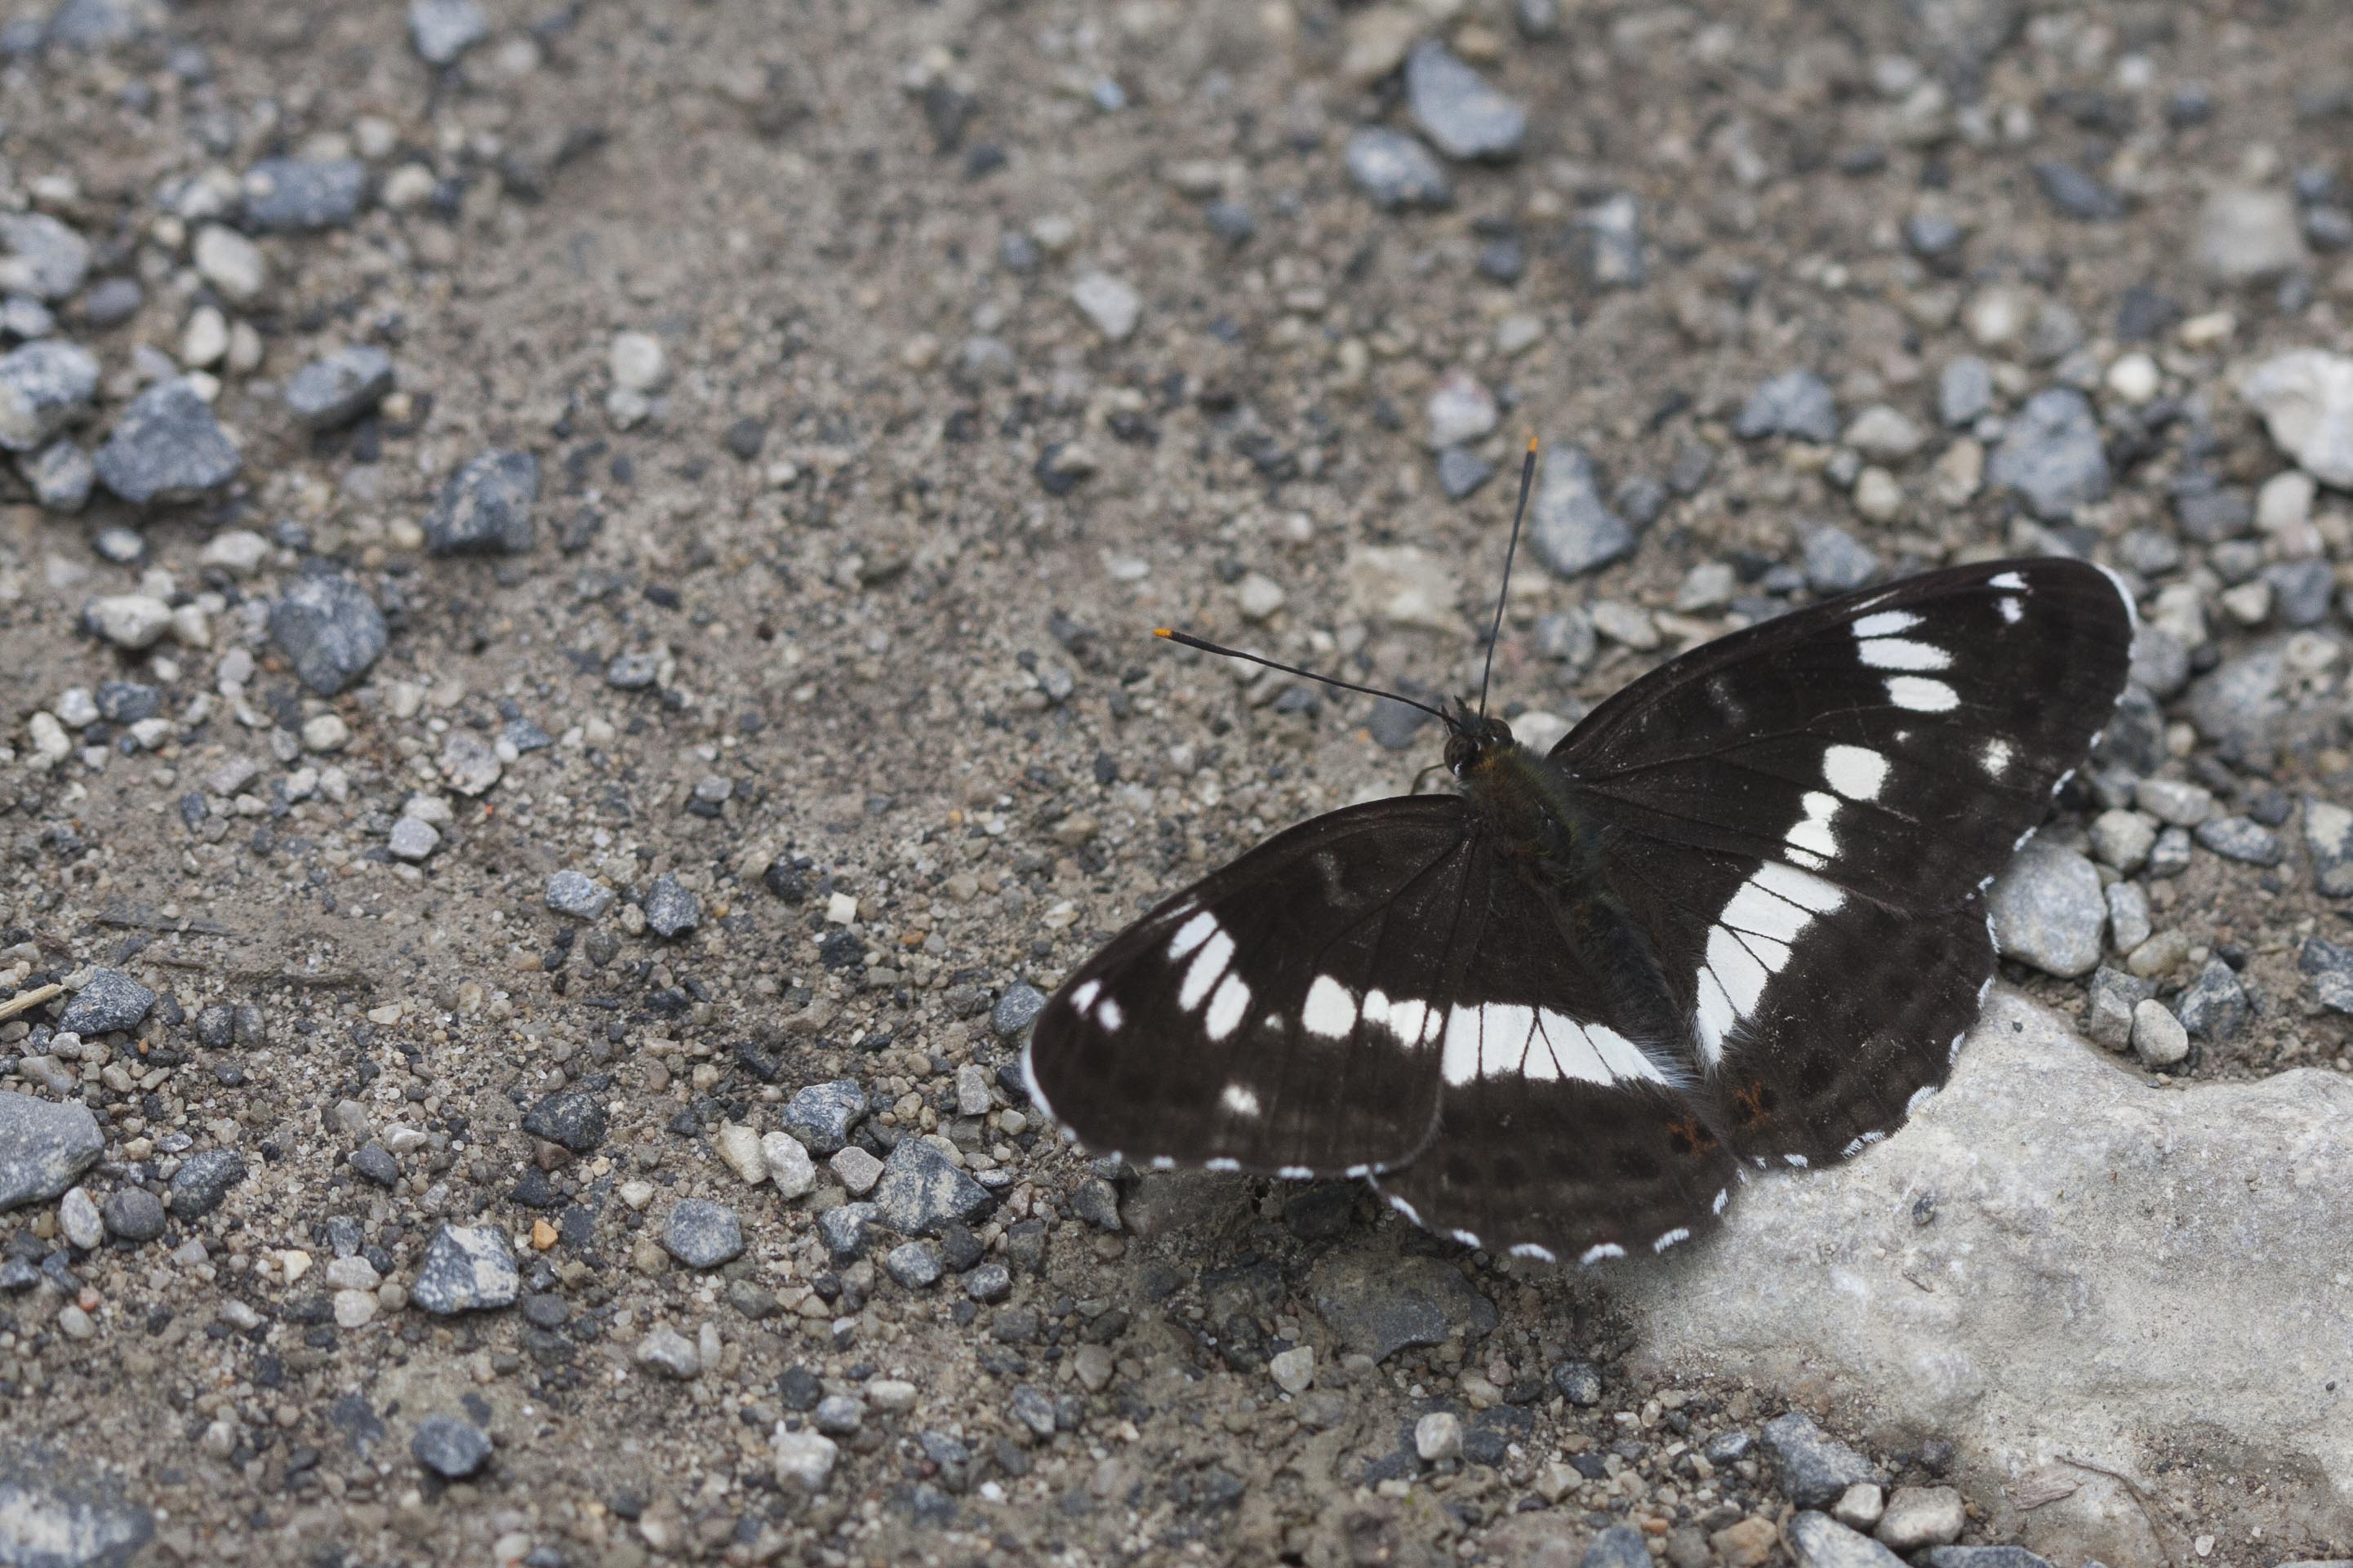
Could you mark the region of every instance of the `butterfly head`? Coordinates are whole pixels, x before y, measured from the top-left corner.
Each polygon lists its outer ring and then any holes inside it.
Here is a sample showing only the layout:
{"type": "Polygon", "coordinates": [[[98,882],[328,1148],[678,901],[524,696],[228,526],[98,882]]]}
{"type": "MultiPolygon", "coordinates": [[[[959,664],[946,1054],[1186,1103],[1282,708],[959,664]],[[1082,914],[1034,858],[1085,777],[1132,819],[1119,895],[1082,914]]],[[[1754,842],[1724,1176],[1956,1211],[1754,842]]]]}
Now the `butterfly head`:
{"type": "Polygon", "coordinates": [[[1511,730],[1502,720],[1477,712],[1459,698],[1453,700],[1446,716],[1450,731],[1445,752],[1445,765],[1457,779],[1467,778],[1515,743],[1511,730]]]}

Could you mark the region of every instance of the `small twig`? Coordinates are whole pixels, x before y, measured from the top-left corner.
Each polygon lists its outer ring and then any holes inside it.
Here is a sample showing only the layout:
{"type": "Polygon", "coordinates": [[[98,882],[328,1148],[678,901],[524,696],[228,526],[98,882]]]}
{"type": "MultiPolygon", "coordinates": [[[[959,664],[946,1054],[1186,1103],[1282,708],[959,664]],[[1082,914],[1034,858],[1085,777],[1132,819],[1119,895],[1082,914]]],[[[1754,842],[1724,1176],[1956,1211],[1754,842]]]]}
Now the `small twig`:
{"type": "Polygon", "coordinates": [[[318,972],[277,971],[257,969],[220,970],[212,962],[167,954],[149,956],[152,962],[176,970],[216,973],[228,982],[314,989],[351,989],[372,993],[375,983],[365,975],[353,972],[331,971],[318,972]]]}
{"type": "Polygon", "coordinates": [[[52,983],[21,994],[0,1004],[0,1023],[40,1005],[62,993],[63,989],[61,984],[52,983]]]}
{"type": "Polygon", "coordinates": [[[2165,1552],[2168,1563],[2179,1561],[2168,1542],[2161,1521],[2144,1489],[2130,1477],[2114,1469],[2063,1453],[2055,1457],[2063,1464],[2113,1479],[2126,1488],[2142,1512],[2160,1550],[2165,1552]]]}
{"type": "Polygon", "coordinates": [[[152,915],[131,913],[117,909],[95,916],[95,923],[114,928],[142,930],[168,934],[199,934],[210,936],[229,936],[234,934],[229,928],[191,917],[167,921],[152,915]]]}

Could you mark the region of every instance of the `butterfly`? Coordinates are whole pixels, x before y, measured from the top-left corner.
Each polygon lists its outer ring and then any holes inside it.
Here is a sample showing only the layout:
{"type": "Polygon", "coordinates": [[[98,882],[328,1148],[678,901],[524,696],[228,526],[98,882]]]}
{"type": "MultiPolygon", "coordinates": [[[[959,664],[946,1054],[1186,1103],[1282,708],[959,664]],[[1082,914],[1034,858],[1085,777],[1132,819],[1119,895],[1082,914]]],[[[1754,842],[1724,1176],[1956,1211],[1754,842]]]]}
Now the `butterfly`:
{"type": "Polygon", "coordinates": [[[2056,556],[1950,567],[1819,603],[1695,647],[1617,692],[1543,755],[1463,700],[1438,708],[1455,794],[1409,795],[1337,809],[1285,830],[1157,905],[1071,973],[1037,1017],[1022,1059],[1031,1099],[1082,1146],[1159,1169],[1186,1164],[1293,1178],[1364,1177],[1413,1223],[1496,1253],[1585,1263],[1666,1249],[1716,1221],[1746,1171],[1834,1163],[1884,1138],[1943,1083],[1990,985],[1996,954],[1985,891],[2091,748],[2123,692],[2137,616],[2123,587],[2095,565],[2056,556]]]}

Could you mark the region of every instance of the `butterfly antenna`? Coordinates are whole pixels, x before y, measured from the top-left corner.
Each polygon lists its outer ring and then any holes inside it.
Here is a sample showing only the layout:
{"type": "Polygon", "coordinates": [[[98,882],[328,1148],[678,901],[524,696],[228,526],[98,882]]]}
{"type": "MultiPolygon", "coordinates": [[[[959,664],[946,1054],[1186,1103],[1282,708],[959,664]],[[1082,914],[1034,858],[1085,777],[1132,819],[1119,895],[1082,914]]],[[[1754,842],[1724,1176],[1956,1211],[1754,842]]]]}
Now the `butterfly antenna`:
{"type": "Polygon", "coordinates": [[[1451,730],[1456,721],[1440,709],[1401,694],[1345,680],[1277,661],[1254,653],[1218,645],[1181,631],[1163,627],[1155,629],[1153,636],[1211,654],[1241,659],[1334,687],[1383,698],[1410,706],[1437,717],[1451,730]]]}
{"type": "Polygon", "coordinates": [[[1482,717],[1485,716],[1488,686],[1492,674],[1493,663],[1507,598],[1509,579],[1525,512],[1532,487],[1538,453],[1538,440],[1531,436],[1525,457],[1501,588],[1491,630],[1480,694],[1480,710],[1482,717]]]}

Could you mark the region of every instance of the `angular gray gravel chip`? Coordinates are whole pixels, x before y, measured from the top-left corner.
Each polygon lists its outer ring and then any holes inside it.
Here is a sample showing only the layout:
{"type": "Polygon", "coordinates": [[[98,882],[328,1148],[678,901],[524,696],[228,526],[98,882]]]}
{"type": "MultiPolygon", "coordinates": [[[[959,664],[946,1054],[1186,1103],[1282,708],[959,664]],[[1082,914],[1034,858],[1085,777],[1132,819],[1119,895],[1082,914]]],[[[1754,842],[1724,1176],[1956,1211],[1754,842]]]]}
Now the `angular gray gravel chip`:
{"type": "Polygon", "coordinates": [[[458,1226],[444,1225],[428,1244],[419,1271],[409,1290],[410,1300],[422,1310],[440,1316],[512,1306],[520,1294],[520,1274],[505,1235],[496,1226],[458,1226]]]}
{"type": "Polygon", "coordinates": [[[2016,491],[2037,518],[2044,521],[2066,521],[2078,508],[2105,499],[2110,491],[2110,470],[2094,409],[2083,394],[2069,388],[2053,388],[2036,394],[2011,420],[1987,463],[1986,479],[1991,486],[2016,491]]]}
{"type": "Polygon", "coordinates": [[[367,183],[366,166],[355,158],[310,160],[281,157],[260,160],[249,168],[244,179],[244,215],[247,226],[260,232],[281,232],[317,230],[347,225],[357,216],[364,199],[367,183]]]}
{"type": "Polygon", "coordinates": [[[143,1021],[156,1001],[155,993],[119,971],[102,968],[93,971],[89,981],[67,1004],[58,1016],[57,1028],[86,1037],[136,1028],[143,1021]]]}
{"type": "Polygon", "coordinates": [[[375,407],[393,388],[396,374],[390,355],[373,345],[355,345],[333,352],[303,366],[286,383],[285,398],[290,410],[306,428],[315,431],[331,430],[350,423],[375,407]]]}
{"type": "Polygon", "coordinates": [[[188,1156],[169,1182],[171,1212],[181,1220],[200,1218],[217,1211],[232,1188],[246,1178],[248,1170],[243,1159],[232,1150],[210,1150],[188,1156]]]}
{"type": "Polygon", "coordinates": [[[0,1092],[0,1213],[58,1197],[102,1154],[105,1142],[90,1109],[78,1101],[56,1102],[16,1093],[0,1092]]]}
{"type": "Polygon", "coordinates": [[[1632,553],[1636,544],[1636,531],[1604,500],[1599,474],[1590,455],[1578,446],[1565,444],[1546,448],[1542,454],[1540,473],[1530,501],[1527,543],[1540,561],[1557,576],[1572,577],[1594,571],[1632,553]]]}
{"type": "Polygon", "coordinates": [[[530,551],[537,536],[533,513],[541,477],[537,457],[526,452],[496,449],[482,453],[468,462],[446,482],[423,523],[432,554],[516,554],[530,551]]]}
{"type": "Polygon", "coordinates": [[[100,368],[96,356],[76,344],[54,339],[23,344],[0,357],[0,448],[20,453],[32,452],[87,412],[97,392],[100,368]]]}
{"type": "Polygon", "coordinates": [[[1387,209],[1444,207],[1452,201],[1451,188],[1442,166],[1424,143],[1411,134],[1385,127],[1367,126],[1352,133],[1343,156],[1350,178],[1376,205],[1387,209]]]}
{"type": "Polygon", "coordinates": [[[272,640],[292,663],[297,678],[320,696],[336,696],[364,676],[385,651],[389,638],[386,620],[372,596],[356,582],[337,573],[319,572],[301,577],[270,609],[269,626],[272,640]]]}
{"type": "Polygon", "coordinates": [[[2099,963],[2107,906],[2095,866],[2082,854],[2041,839],[2030,840],[1993,884],[1987,900],[2000,952],[2056,975],[2070,977],[2089,973],[2099,963]]]}
{"type": "Polygon", "coordinates": [[[891,1152],[872,1194],[881,1222],[904,1236],[932,1235],[953,1221],[976,1222],[995,1205],[995,1197],[963,1170],[950,1163],[944,1152],[923,1137],[906,1135],[891,1152]]]}
{"type": "Polygon", "coordinates": [[[1779,435],[1823,446],[1837,440],[1840,426],[1834,395],[1828,382],[1812,370],[1799,366],[1757,385],[1736,416],[1732,428],[1742,439],[1756,440],[1779,435]]]}
{"type": "Polygon", "coordinates": [[[111,493],[136,505],[168,504],[196,500],[229,483],[242,468],[242,458],[208,405],[186,378],[161,382],[134,397],[95,457],[97,478],[111,493]]]}
{"type": "Polygon", "coordinates": [[[675,1204],[665,1219],[660,1239],[663,1247],[682,1263],[698,1269],[712,1268],[741,1255],[744,1245],[739,1218],[733,1209],[708,1199],[690,1198],[675,1204]]]}
{"type": "Polygon", "coordinates": [[[411,1455],[427,1468],[447,1479],[461,1479],[475,1474],[490,1458],[493,1447],[490,1436],[468,1420],[445,1415],[433,1415],[420,1421],[411,1442],[411,1455]]]}
{"type": "Polygon", "coordinates": [[[1824,1435],[1808,1415],[1791,1411],[1767,1423],[1762,1429],[1763,1444],[1773,1464],[1782,1491],[1800,1508],[1822,1508],[1837,1500],[1849,1486],[1873,1479],[1870,1462],[1852,1448],[1824,1435]]]}
{"type": "Polygon", "coordinates": [[[1408,107],[1419,129],[1446,156],[1460,161],[1504,161],[1518,155],[1526,129],[1526,111],[1441,44],[1427,40],[1411,50],[1405,71],[1408,107]]]}

